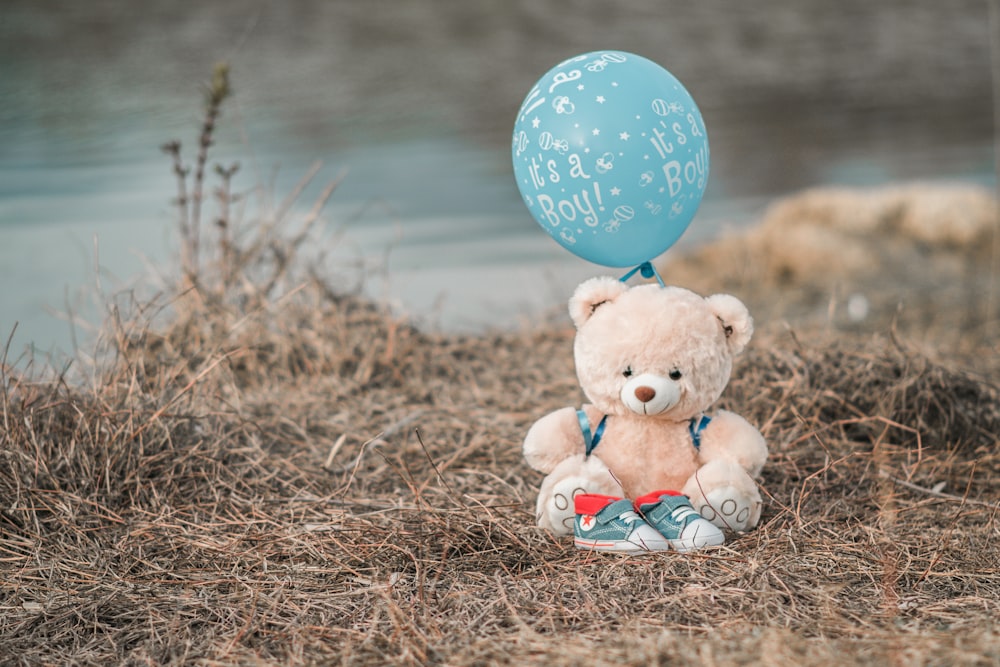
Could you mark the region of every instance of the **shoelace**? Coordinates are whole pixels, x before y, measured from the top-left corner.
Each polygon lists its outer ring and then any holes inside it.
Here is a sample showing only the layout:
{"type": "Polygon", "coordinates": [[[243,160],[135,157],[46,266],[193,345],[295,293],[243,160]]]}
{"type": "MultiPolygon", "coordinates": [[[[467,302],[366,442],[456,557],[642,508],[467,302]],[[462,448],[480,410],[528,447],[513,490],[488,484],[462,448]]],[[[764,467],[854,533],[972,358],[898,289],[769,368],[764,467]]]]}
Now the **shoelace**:
{"type": "Polygon", "coordinates": [[[637,520],[643,520],[636,512],[632,510],[628,510],[619,515],[618,519],[621,520],[627,524],[630,525],[637,520]]]}
{"type": "Polygon", "coordinates": [[[682,523],[689,517],[693,515],[700,516],[692,507],[678,507],[672,511],[671,516],[678,523],[682,523]]]}

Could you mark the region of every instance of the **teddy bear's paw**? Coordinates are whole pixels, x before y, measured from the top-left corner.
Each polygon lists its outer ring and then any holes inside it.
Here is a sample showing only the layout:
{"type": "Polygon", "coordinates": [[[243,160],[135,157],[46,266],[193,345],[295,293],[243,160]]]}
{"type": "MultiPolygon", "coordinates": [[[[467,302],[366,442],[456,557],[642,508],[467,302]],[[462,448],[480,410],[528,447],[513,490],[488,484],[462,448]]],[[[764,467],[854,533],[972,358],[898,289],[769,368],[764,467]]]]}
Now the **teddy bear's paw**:
{"type": "Polygon", "coordinates": [[[710,491],[704,498],[703,502],[698,504],[697,508],[701,516],[722,529],[739,532],[755,527],[761,515],[762,503],[758,493],[748,494],[732,487],[722,487],[710,491]]]}
{"type": "Polygon", "coordinates": [[[593,481],[580,477],[570,477],[559,481],[553,486],[550,494],[546,497],[539,497],[537,512],[538,524],[551,530],[557,534],[563,535],[572,533],[576,513],[573,499],[579,494],[593,492],[593,481]]]}

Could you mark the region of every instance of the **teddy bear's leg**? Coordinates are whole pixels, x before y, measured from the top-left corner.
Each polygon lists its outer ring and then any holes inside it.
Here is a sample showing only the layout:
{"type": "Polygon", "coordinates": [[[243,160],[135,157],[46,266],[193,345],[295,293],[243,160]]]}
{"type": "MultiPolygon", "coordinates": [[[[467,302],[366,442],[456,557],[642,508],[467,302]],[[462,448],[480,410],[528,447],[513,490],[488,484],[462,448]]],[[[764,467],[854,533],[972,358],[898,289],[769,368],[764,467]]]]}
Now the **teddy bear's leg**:
{"type": "Polygon", "coordinates": [[[557,465],[543,481],[538,495],[536,515],[538,525],[560,535],[572,534],[575,515],[574,497],[581,493],[593,493],[620,497],[624,494],[621,487],[606,466],[597,456],[586,457],[581,454],[566,459],[557,465]]]}
{"type": "Polygon", "coordinates": [[[737,463],[723,460],[714,460],[702,466],[686,483],[682,492],[690,498],[693,506],[704,517],[720,528],[733,531],[744,531],[754,527],[759,522],[762,506],[762,501],[756,484],[746,471],[737,463]]]}

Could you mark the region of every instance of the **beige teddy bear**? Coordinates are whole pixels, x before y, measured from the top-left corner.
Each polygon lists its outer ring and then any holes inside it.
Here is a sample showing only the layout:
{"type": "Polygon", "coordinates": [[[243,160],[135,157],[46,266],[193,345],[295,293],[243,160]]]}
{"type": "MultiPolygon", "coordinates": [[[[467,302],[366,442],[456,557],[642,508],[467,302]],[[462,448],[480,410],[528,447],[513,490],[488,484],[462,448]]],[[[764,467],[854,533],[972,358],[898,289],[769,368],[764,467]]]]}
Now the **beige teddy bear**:
{"type": "Polygon", "coordinates": [[[608,276],[582,282],[568,304],[577,331],[574,348],[577,373],[582,388],[591,403],[578,410],[568,406],[542,417],[528,430],[523,447],[525,459],[534,469],[546,474],[537,501],[537,524],[559,534],[575,533],[577,546],[614,551],[685,550],[724,542],[723,530],[742,531],[756,526],[763,504],[755,481],[768,455],[762,435],[742,417],[722,409],[707,416],[706,412],[728,385],[734,357],[741,352],[753,333],[753,322],[743,302],[725,293],[704,298],[684,288],[649,284],[633,287],[608,276]]]}

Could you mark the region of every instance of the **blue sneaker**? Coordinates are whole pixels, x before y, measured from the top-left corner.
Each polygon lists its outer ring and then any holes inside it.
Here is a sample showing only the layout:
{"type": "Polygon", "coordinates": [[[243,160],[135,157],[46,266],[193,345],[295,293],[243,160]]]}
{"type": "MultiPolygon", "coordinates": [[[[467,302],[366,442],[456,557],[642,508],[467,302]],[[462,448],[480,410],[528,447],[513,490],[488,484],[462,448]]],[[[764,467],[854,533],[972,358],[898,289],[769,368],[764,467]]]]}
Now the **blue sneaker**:
{"type": "Polygon", "coordinates": [[[574,499],[576,515],[574,522],[574,543],[577,548],[584,549],[634,554],[656,551],[663,551],[671,549],[668,541],[637,514],[631,500],[596,494],[578,494],[574,499]]]}
{"type": "Polygon", "coordinates": [[[687,496],[671,491],[658,491],[635,499],[634,507],[642,518],[662,535],[675,551],[686,552],[705,547],[722,545],[725,540],[723,532],[715,525],[702,517],[692,506],[687,496]]]}

